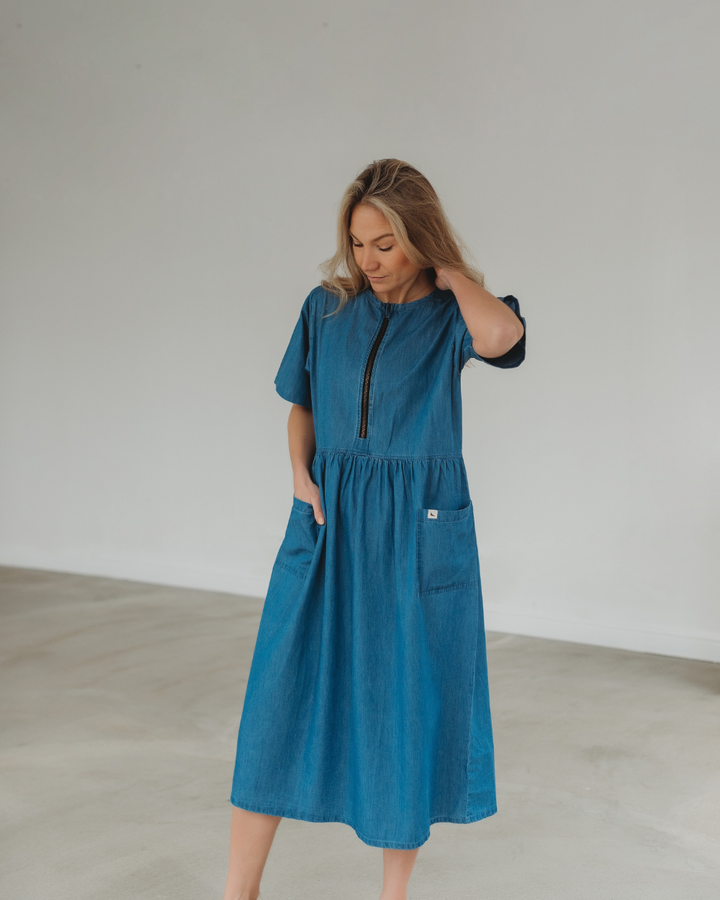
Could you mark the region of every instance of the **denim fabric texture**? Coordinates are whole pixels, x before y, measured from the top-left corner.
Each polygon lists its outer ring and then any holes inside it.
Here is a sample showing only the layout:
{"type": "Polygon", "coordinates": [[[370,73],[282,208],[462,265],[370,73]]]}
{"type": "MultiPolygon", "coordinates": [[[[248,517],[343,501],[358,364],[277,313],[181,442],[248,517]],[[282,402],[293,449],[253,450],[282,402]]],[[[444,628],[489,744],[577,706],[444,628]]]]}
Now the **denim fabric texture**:
{"type": "MultiPolygon", "coordinates": [[[[402,305],[383,303],[369,290],[358,295],[335,316],[338,298],[318,286],[306,298],[275,379],[276,392],[286,400],[313,408],[317,448],[311,474],[319,489],[326,524],[316,523],[311,504],[293,496],[286,531],[275,560],[261,616],[240,722],[231,803],[247,810],[309,821],[347,823],[367,845],[411,850],[428,841],[432,822],[471,823],[496,813],[494,762],[480,574],[474,514],[462,452],[461,372],[471,357],[479,360],[453,292],[436,290],[422,298],[402,305]]],[[[502,368],[516,368],[525,358],[525,335],[506,355],[483,361],[502,368]]],[[[524,323],[516,297],[500,297],[524,323]]]]}

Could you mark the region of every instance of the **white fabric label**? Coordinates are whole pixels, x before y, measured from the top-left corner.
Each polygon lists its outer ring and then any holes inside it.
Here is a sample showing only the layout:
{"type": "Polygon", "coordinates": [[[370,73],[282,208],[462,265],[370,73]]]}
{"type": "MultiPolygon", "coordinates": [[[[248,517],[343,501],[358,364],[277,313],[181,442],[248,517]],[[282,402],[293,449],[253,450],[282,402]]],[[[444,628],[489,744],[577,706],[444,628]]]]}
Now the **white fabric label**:
{"type": "Polygon", "coordinates": [[[437,519],[438,513],[438,511],[433,509],[429,509],[431,510],[428,510],[428,518],[431,519],[437,519]]]}

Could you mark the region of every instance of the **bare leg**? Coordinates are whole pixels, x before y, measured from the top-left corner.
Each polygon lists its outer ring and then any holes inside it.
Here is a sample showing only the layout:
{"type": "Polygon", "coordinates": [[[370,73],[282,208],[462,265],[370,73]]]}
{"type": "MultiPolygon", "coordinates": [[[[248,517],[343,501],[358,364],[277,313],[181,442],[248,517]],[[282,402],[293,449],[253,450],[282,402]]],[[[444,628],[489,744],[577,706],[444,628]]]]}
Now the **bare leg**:
{"type": "Polygon", "coordinates": [[[256,813],[233,806],[231,824],[229,869],[223,900],[257,900],[260,889],[260,883],[265,864],[278,826],[282,817],[256,813]]]}
{"type": "Polygon", "coordinates": [[[383,886],[380,900],[406,900],[406,892],[408,883],[420,848],[409,850],[403,850],[383,848],[383,861],[384,865],[383,878],[383,886]]]}

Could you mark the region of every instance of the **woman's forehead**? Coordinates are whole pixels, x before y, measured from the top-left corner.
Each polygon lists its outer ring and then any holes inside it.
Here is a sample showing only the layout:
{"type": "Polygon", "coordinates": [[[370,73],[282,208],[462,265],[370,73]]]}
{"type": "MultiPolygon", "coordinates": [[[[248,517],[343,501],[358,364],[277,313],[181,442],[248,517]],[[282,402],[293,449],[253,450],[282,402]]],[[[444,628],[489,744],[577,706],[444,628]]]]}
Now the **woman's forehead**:
{"type": "Polygon", "coordinates": [[[383,237],[394,236],[391,226],[384,214],[372,207],[362,204],[358,204],[351,215],[350,228],[351,236],[357,236],[360,231],[363,235],[371,240],[378,240],[383,237]]]}

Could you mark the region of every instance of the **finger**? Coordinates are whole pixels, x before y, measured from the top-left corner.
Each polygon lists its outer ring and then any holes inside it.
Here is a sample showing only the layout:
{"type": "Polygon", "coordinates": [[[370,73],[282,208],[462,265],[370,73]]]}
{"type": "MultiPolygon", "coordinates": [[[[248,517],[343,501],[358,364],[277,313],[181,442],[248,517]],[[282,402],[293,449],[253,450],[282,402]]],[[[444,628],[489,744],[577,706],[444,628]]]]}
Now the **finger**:
{"type": "Polygon", "coordinates": [[[315,517],[318,524],[324,524],[325,522],[321,507],[319,505],[314,507],[315,517]]]}

